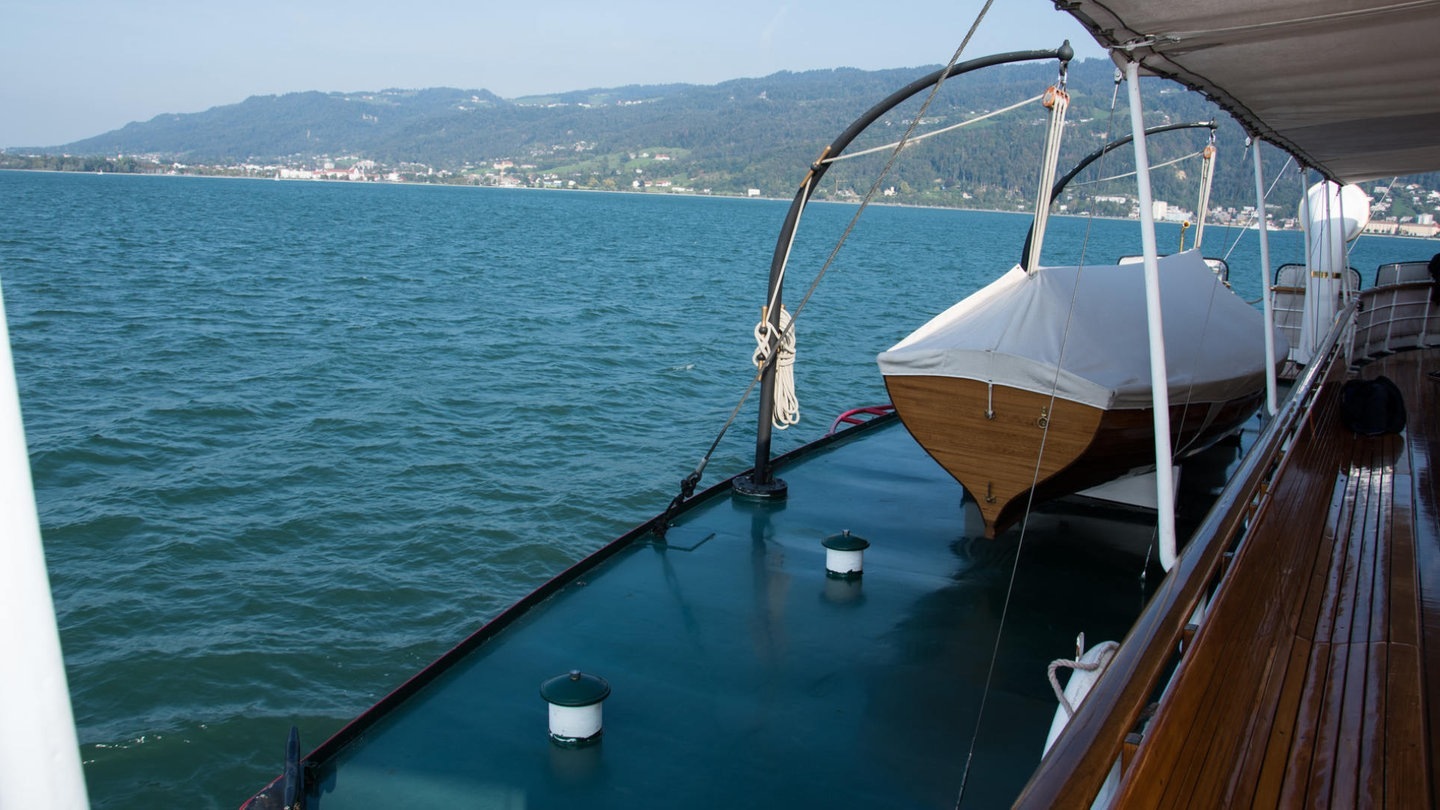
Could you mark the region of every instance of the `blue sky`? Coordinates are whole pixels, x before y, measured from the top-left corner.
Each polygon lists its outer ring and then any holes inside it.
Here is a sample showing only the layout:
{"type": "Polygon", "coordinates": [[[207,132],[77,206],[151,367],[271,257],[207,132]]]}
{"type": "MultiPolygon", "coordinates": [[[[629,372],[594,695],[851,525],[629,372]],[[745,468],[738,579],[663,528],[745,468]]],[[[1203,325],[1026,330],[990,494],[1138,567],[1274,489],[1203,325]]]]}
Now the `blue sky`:
{"type": "MultiPolygon", "coordinates": [[[[0,146],[55,145],[88,137],[161,114],[195,112],[258,95],[308,90],[345,91],[442,86],[487,89],[503,97],[596,87],[674,82],[705,84],[780,71],[846,66],[873,69],[947,62],[982,5],[982,0],[918,0],[898,2],[728,0],[696,6],[673,0],[535,0],[502,4],[457,0],[245,0],[6,0],[0,50],[0,146]]],[[[1103,54],[1069,17],[1053,10],[1052,0],[997,0],[966,56],[1009,50],[1053,47],[1069,37],[1082,57],[1103,54]]]]}

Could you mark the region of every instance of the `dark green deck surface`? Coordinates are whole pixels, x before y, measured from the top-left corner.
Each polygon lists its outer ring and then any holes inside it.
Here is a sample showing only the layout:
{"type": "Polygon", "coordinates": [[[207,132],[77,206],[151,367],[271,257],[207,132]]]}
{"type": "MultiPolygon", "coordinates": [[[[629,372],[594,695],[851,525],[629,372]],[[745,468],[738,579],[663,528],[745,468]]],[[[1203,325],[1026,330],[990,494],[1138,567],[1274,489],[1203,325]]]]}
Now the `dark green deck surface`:
{"type": "MultiPolygon", "coordinates": [[[[968,527],[961,489],[894,423],[832,446],[779,471],[789,485],[789,500],[773,505],[721,498],[685,514],[669,536],[669,548],[648,541],[627,549],[525,615],[317,769],[311,786],[311,808],[518,808],[953,807],[959,790],[1016,551],[1016,531],[987,542],[972,506],[968,527]],[[604,706],[604,740],[589,749],[562,750],[547,739],[547,707],[537,694],[542,680],[575,668],[601,675],[614,687],[604,706]],[[862,581],[851,583],[826,578],[822,538],[846,529],[871,541],[862,581]]],[[[1073,654],[1075,634],[1084,630],[1092,643],[1121,637],[1145,599],[1139,577],[1150,527],[1057,511],[1031,521],[963,806],[982,808],[1008,805],[1038,762],[1055,704],[1044,670],[1051,659],[1073,654]]]]}

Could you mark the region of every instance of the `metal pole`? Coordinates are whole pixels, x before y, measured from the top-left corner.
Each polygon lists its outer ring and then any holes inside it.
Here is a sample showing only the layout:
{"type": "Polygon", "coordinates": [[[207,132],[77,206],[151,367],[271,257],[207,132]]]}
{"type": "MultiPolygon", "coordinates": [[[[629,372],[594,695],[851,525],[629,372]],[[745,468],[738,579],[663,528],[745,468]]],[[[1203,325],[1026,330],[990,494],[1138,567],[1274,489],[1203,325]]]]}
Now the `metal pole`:
{"type": "Polygon", "coordinates": [[[0,293],[0,618],[0,730],[0,808],[89,808],[40,533],[3,301],[0,293]]]}
{"type": "Polygon", "coordinates": [[[1260,253],[1260,270],[1265,332],[1265,356],[1267,403],[1267,415],[1274,416],[1278,411],[1278,403],[1276,369],[1276,351],[1274,337],[1274,320],[1270,273],[1270,262],[1260,141],[1252,139],[1255,187],[1257,204],[1258,230],[1260,253]]]}
{"type": "Polygon", "coordinates": [[[1156,476],[1160,564],[1169,571],[1176,562],[1176,541],[1174,511],[1174,487],[1167,372],[1165,356],[1156,242],[1154,228],[1153,203],[1138,76],[1138,64],[1130,60],[1125,67],[1127,80],[1140,212],[1152,388],[1156,462],[1156,476]]]}
{"type": "MultiPolygon", "coordinates": [[[[775,478],[770,466],[771,445],[775,395],[774,391],[777,362],[773,359],[763,368],[760,385],[761,389],[754,469],[750,476],[738,476],[732,486],[738,494],[749,497],[767,499],[783,499],[787,493],[787,486],[782,479],[775,478]]],[[[766,299],[773,302],[773,309],[763,313],[771,328],[769,356],[778,351],[778,338],[780,331],[781,287],[783,281],[779,274],[780,266],[777,260],[776,266],[772,267],[770,285],[771,295],[766,299]]],[[[793,213],[798,214],[798,208],[793,213]]]]}

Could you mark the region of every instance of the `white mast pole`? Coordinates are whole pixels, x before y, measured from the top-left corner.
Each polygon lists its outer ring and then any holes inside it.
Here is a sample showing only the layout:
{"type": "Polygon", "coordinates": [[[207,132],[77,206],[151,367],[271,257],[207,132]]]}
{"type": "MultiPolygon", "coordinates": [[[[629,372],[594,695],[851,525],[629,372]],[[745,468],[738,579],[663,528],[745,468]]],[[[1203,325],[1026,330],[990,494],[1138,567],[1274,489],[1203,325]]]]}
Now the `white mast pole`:
{"type": "Polygon", "coordinates": [[[1159,557],[1162,567],[1168,572],[1176,562],[1176,545],[1174,487],[1167,372],[1165,356],[1156,242],[1154,228],[1153,201],[1138,77],[1138,63],[1127,60],[1126,72],[1140,212],[1152,388],[1156,461],[1159,557]]]}
{"type": "Polygon", "coordinates": [[[1276,351],[1274,337],[1274,320],[1270,273],[1270,261],[1261,153],[1261,141],[1252,138],[1253,157],[1260,254],[1260,270],[1265,332],[1264,338],[1267,402],[1267,415],[1274,416],[1278,411],[1276,368],[1276,351]]]}
{"type": "Polygon", "coordinates": [[[0,293],[0,808],[89,808],[40,533],[3,301],[0,293]]]}

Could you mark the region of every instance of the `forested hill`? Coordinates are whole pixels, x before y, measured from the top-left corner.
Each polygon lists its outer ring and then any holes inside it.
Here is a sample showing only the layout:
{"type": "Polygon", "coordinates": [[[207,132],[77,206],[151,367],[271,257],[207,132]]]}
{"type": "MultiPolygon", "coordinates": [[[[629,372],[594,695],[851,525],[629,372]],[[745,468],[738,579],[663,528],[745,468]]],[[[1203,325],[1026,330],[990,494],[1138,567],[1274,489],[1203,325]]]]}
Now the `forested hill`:
{"type": "MultiPolygon", "coordinates": [[[[384,167],[418,166],[478,183],[499,164],[576,187],[676,187],[732,194],[758,188],[765,195],[789,196],[820,149],[872,104],[933,68],[866,71],[842,68],[734,80],[710,86],[681,85],[634,86],[507,100],[486,91],[445,88],[344,93],[309,92],[257,97],[194,114],[168,114],[74,143],[41,149],[10,149],[8,154],[145,155],[183,163],[302,165],[324,158],[374,161],[384,167]]],[[[914,146],[885,181],[896,201],[1009,208],[1021,206],[1033,193],[1043,134],[1043,109],[1032,103],[1023,109],[914,146]]],[[[998,67],[950,80],[926,112],[921,131],[938,128],[1037,95],[1056,79],[1056,65],[1052,62],[998,67]]],[[[1152,123],[1220,119],[1220,158],[1213,203],[1235,207],[1253,204],[1253,178],[1241,161],[1244,139],[1239,127],[1196,95],[1156,80],[1147,80],[1146,119],[1152,123]]],[[[1062,171],[1106,140],[1129,132],[1123,91],[1113,110],[1114,68],[1108,61],[1091,59],[1070,66],[1070,126],[1061,160],[1062,171]]],[[[1155,178],[1156,197],[1194,206],[1196,162],[1163,169],[1155,178]]],[[[827,176],[823,196],[843,197],[865,192],[882,156],[827,176]]],[[[1154,164],[1200,148],[1208,135],[1196,131],[1155,138],[1150,151],[1154,164]]],[[[883,120],[853,149],[897,139],[926,93],[883,120]]],[[[1096,168],[1108,175],[1125,171],[1130,157],[1121,149],[1096,168]]],[[[1298,180],[1272,200],[1291,211],[1299,189],[1298,180]]],[[[1114,184],[1113,194],[1133,193],[1133,184],[1114,184]]],[[[1268,166],[1278,170],[1284,160],[1273,155],[1268,166]]]]}

